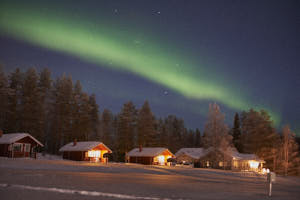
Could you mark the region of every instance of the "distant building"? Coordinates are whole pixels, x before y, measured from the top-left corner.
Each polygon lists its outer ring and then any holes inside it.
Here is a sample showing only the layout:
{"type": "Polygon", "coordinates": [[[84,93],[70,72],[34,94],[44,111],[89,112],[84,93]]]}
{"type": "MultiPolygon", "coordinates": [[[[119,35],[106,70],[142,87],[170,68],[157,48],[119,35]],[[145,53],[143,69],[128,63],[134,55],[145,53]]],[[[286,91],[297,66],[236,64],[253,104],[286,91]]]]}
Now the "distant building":
{"type": "Polygon", "coordinates": [[[148,165],[167,165],[168,159],[171,158],[175,157],[175,155],[170,152],[167,148],[155,147],[151,148],[151,147],[142,147],[138,148],[135,148],[131,150],[131,151],[127,153],[126,158],[127,162],[134,163],[138,163],[148,165]]]}
{"type": "Polygon", "coordinates": [[[11,157],[11,158],[22,157],[32,157],[36,158],[36,154],[38,146],[39,147],[43,147],[43,144],[29,134],[27,133],[17,133],[3,134],[1,130],[0,133],[0,156],[11,157]]]}
{"type": "Polygon", "coordinates": [[[66,159],[78,161],[86,161],[103,162],[107,162],[108,158],[103,155],[107,153],[112,153],[112,152],[106,145],[101,142],[93,141],[89,141],[79,142],[75,141],[67,144],[60,148],[59,151],[63,153],[63,158],[66,159]]]}
{"type": "Polygon", "coordinates": [[[235,148],[231,148],[231,149],[225,152],[219,149],[215,150],[212,148],[205,149],[203,148],[182,148],[175,154],[177,162],[182,164],[187,163],[193,163],[195,167],[210,168],[216,168],[225,169],[238,170],[261,171],[265,162],[265,161],[260,159],[254,154],[249,154],[239,153],[235,148]]]}
{"type": "Polygon", "coordinates": [[[177,163],[182,164],[192,164],[196,162],[208,152],[203,148],[181,148],[180,150],[175,153],[177,163]]]}

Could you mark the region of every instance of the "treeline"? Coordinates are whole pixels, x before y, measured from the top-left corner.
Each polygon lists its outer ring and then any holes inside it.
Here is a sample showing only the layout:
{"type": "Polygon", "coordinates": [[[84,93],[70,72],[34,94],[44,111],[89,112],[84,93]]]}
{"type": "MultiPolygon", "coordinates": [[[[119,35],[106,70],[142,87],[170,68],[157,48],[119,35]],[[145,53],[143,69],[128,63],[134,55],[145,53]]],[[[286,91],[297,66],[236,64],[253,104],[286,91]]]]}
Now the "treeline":
{"type": "Polygon", "coordinates": [[[224,123],[225,116],[216,104],[210,105],[208,118],[202,135],[198,129],[194,130],[186,128],[183,120],[173,115],[163,118],[156,118],[152,112],[149,104],[146,100],[140,109],[131,102],[125,103],[118,114],[114,114],[107,108],[100,112],[94,94],[90,95],[83,91],[79,81],[73,82],[72,77],[63,75],[53,80],[49,69],[44,69],[38,73],[33,67],[24,72],[17,68],[7,76],[0,66],[0,127],[5,133],[28,132],[39,140],[45,145],[44,151],[57,154],[60,147],[76,139],[80,141],[93,140],[100,140],[113,150],[112,159],[116,161],[124,161],[125,153],[138,146],[161,147],[167,147],[174,153],[182,147],[199,147],[221,149],[224,153],[234,147],[241,153],[254,153],[266,161],[266,167],[276,172],[288,174],[300,174],[299,167],[299,147],[295,139],[295,135],[286,125],[280,132],[275,129],[269,115],[266,111],[256,111],[251,109],[235,115],[232,129],[224,123]]]}
{"type": "Polygon", "coordinates": [[[239,114],[235,114],[233,128],[229,129],[227,125],[224,123],[225,115],[221,113],[219,106],[215,104],[211,104],[209,108],[208,119],[205,126],[203,140],[204,148],[212,148],[217,151],[221,151],[224,155],[216,154],[221,156],[215,156],[216,162],[225,159],[225,153],[232,153],[232,147],[235,147],[239,152],[244,153],[254,154],[265,161],[265,167],[270,169],[270,170],[281,174],[290,175],[300,175],[300,161],[299,146],[296,141],[295,134],[291,130],[288,125],[285,125],[281,131],[277,131],[274,127],[270,117],[267,112],[263,110],[259,111],[251,110],[242,112],[239,118],[239,114]]]}
{"type": "Polygon", "coordinates": [[[152,113],[148,102],[146,100],[142,107],[138,109],[132,102],[125,103],[120,113],[114,115],[108,109],[104,109],[102,113],[99,110],[94,94],[90,95],[83,91],[79,81],[73,82],[72,77],[64,74],[53,81],[49,69],[44,69],[38,73],[33,67],[24,72],[17,68],[7,76],[1,68],[0,71],[0,129],[7,133],[22,132],[28,132],[39,140],[45,145],[44,150],[47,152],[57,154],[60,147],[65,144],[77,139],[78,141],[95,140],[99,140],[109,146],[113,151],[113,159],[117,161],[123,161],[125,153],[140,145],[145,146],[164,146],[169,148],[172,152],[176,152],[181,147],[201,147],[201,135],[199,130],[188,130],[185,126],[183,120],[171,115],[166,118],[157,119],[152,113]]]}

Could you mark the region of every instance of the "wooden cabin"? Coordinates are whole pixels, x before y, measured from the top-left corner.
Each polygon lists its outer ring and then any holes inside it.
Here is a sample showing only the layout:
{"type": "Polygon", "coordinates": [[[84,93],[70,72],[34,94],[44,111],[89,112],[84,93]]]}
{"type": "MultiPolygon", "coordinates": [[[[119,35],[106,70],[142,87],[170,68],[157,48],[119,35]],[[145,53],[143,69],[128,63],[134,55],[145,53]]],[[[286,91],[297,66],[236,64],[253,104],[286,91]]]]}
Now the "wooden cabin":
{"type": "Polygon", "coordinates": [[[153,148],[148,147],[142,148],[144,147],[138,147],[140,148],[135,148],[126,154],[126,161],[132,163],[138,163],[148,165],[167,165],[168,161],[167,163],[168,158],[171,158],[176,157],[166,148],[155,147],[153,148]]]}
{"type": "Polygon", "coordinates": [[[206,150],[203,148],[181,148],[180,150],[176,152],[175,157],[176,155],[176,160],[178,164],[193,164],[197,162],[200,158],[206,154],[206,150]]]}
{"type": "Polygon", "coordinates": [[[78,161],[86,161],[101,162],[105,163],[108,162],[108,158],[103,156],[104,154],[108,153],[112,153],[112,152],[106,145],[101,142],[93,141],[87,141],[79,142],[75,141],[70,143],[69,143],[60,148],[59,151],[63,153],[63,159],[66,159],[78,161]]]}
{"type": "Polygon", "coordinates": [[[31,157],[36,158],[36,154],[38,146],[39,147],[43,147],[43,144],[36,139],[34,137],[27,133],[18,133],[2,134],[2,131],[0,131],[0,156],[11,157],[9,158],[24,157],[31,157]]]}
{"type": "Polygon", "coordinates": [[[263,165],[265,161],[260,159],[254,154],[248,154],[240,153],[234,148],[229,149],[228,151],[224,152],[223,151],[218,149],[216,150],[215,150],[211,148],[205,150],[207,151],[201,156],[197,162],[200,167],[209,168],[213,168],[226,169],[240,171],[254,171],[258,172],[262,170],[263,169],[263,165]]]}

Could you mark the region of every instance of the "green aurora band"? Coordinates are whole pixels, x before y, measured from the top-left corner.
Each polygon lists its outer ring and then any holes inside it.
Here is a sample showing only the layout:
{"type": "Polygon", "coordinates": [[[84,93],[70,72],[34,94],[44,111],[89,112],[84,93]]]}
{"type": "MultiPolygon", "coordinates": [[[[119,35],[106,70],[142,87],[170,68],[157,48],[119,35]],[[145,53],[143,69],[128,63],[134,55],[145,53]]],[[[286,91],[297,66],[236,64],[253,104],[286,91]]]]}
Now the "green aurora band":
{"type": "MultiPolygon", "coordinates": [[[[203,66],[200,77],[191,67],[200,65],[195,62],[177,55],[171,54],[166,50],[152,42],[141,40],[135,40],[134,34],[126,33],[116,29],[111,29],[109,25],[103,24],[91,27],[86,22],[89,20],[76,19],[65,17],[58,17],[45,12],[38,11],[35,9],[27,9],[4,5],[0,9],[0,31],[10,36],[53,50],[73,55],[90,62],[114,69],[128,71],[171,89],[181,94],[187,98],[199,100],[203,99],[217,101],[233,109],[240,110],[246,110],[250,108],[259,109],[265,107],[261,106],[257,107],[244,98],[242,94],[237,95],[234,90],[224,87],[225,84],[221,84],[208,78],[210,74],[218,74],[205,72],[203,66]]],[[[275,124],[278,125],[280,119],[278,114],[266,109],[270,114],[275,124]]]]}

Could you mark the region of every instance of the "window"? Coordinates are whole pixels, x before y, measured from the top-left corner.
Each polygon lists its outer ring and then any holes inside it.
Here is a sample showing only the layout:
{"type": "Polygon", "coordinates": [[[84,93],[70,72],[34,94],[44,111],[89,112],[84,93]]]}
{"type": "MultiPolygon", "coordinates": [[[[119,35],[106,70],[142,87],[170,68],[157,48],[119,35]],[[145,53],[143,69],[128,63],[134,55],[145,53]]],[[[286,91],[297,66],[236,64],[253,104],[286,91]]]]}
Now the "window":
{"type": "Polygon", "coordinates": [[[25,144],[25,148],[24,151],[26,152],[30,152],[30,150],[31,144],[25,144]]]}
{"type": "Polygon", "coordinates": [[[219,163],[219,167],[223,167],[223,162],[220,161],[219,163]]]}
{"type": "Polygon", "coordinates": [[[16,152],[22,152],[22,144],[20,143],[16,143],[14,144],[13,145],[13,151],[16,152]]]}

